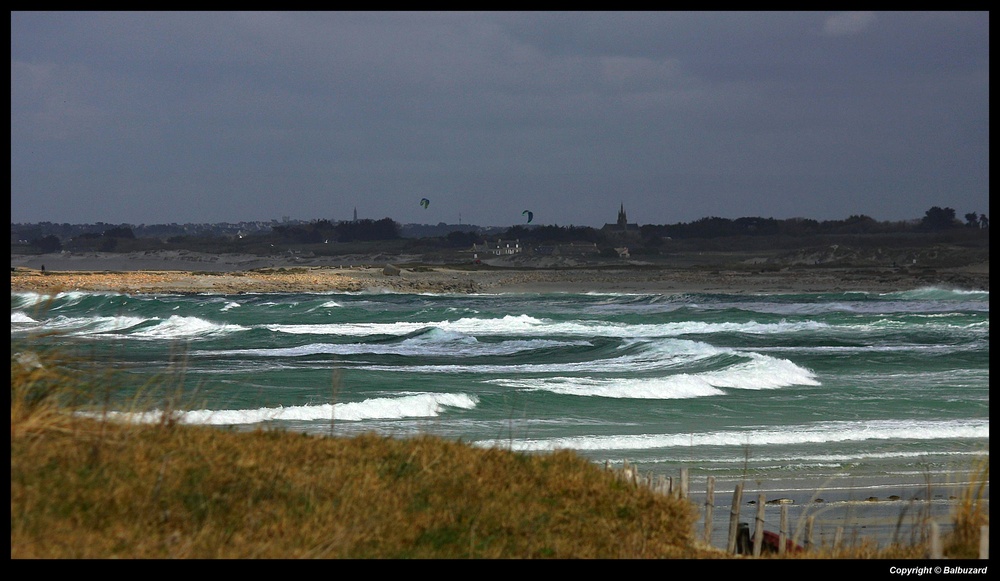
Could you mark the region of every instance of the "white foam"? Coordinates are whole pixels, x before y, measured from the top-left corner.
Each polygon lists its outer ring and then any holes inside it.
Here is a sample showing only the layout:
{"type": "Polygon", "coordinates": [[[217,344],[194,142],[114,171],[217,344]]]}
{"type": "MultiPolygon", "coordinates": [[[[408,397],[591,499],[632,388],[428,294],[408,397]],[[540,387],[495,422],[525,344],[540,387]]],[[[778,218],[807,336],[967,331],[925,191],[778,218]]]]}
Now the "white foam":
{"type": "Polygon", "coordinates": [[[265,325],[268,330],[292,334],[315,334],[357,336],[374,335],[406,335],[427,327],[479,336],[490,335],[514,335],[525,336],[538,335],[600,336],[626,338],[644,338],[673,337],[690,334],[732,333],[767,334],[778,334],[827,329],[828,324],[812,321],[761,323],[751,321],[743,323],[719,323],[683,322],[656,324],[629,324],[598,321],[555,322],[524,315],[509,315],[501,318],[462,318],[455,321],[420,322],[265,325]]]}
{"type": "Polygon", "coordinates": [[[124,316],[71,317],[58,316],[41,322],[34,330],[77,336],[100,335],[131,328],[150,320],[142,317],[124,316]]]}
{"type": "MultiPolygon", "coordinates": [[[[744,353],[750,360],[732,365],[724,369],[699,373],[682,373],[657,377],[560,377],[506,378],[494,379],[486,382],[518,389],[551,391],[555,393],[585,397],[599,397],[649,399],[681,399],[721,395],[725,393],[721,388],[758,390],[763,389],[774,389],[794,385],[820,385],[812,372],[789,361],[752,353],[744,353]]],[[[608,361],[593,363],[594,369],[609,369],[608,361]]],[[[578,365],[573,371],[582,371],[578,365]]]]}
{"type": "MultiPolygon", "coordinates": [[[[196,410],[175,412],[176,420],[184,424],[215,425],[238,425],[253,424],[271,421],[357,421],[377,419],[394,419],[436,417],[447,408],[473,409],[479,401],[476,397],[463,394],[422,393],[392,398],[373,398],[361,402],[248,409],[242,410],[196,410]]],[[[140,413],[112,412],[105,414],[86,414],[92,417],[106,417],[113,420],[134,423],[157,423],[163,420],[163,412],[159,410],[140,413]]]]}
{"type": "Polygon", "coordinates": [[[475,444],[486,447],[502,446],[522,451],[546,451],[560,449],[587,450],[650,450],[654,449],[704,446],[743,447],[750,446],[756,449],[771,445],[823,444],[836,442],[880,440],[989,439],[989,420],[974,419],[945,421],[902,421],[898,420],[850,422],[824,422],[779,428],[734,430],[687,434],[658,434],[585,436],[547,439],[499,440],[480,441],[475,444]]]}
{"type": "Polygon", "coordinates": [[[223,335],[248,329],[244,326],[233,324],[223,324],[215,323],[196,317],[173,315],[167,319],[161,321],[154,326],[132,333],[129,337],[152,339],[171,339],[205,337],[223,335]]]}
{"type": "Polygon", "coordinates": [[[358,355],[362,354],[393,355],[416,357],[438,356],[447,357],[469,357],[507,355],[533,350],[581,345],[586,346],[591,344],[585,341],[562,341],[538,339],[532,340],[516,340],[491,343],[483,343],[473,337],[457,333],[441,332],[429,332],[395,343],[312,343],[299,346],[280,348],[216,350],[194,351],[192,355],[223,356],[291,357],[329,354],[336,355],[358,355]]]}
{"type": "Polygon", "coordinates": [[[11,313],[11,323],[37,323],[37,321],[24,313],[20,311],[16,311],[11,313]]]}

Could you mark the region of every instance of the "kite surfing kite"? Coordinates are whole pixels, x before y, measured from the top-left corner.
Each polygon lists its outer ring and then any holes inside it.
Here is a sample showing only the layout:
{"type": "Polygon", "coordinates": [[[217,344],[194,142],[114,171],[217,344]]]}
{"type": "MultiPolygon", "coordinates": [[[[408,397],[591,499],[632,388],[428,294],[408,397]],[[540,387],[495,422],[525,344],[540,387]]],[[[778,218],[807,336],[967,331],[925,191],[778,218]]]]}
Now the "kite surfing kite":
{"type": "Polygon", "coordinates": [[[429,205],[429,199],[425,198],[420,199],[420,204],[423,208],[427,209],[429,205]]]}
{"type": "Polygon", "coordinates": [[[526,224],[531,222],[533,218],[533,214],[532,212],[528,210],[524,210],[521,215],[525,215],[527,216],[527,220],[526,224]]]}

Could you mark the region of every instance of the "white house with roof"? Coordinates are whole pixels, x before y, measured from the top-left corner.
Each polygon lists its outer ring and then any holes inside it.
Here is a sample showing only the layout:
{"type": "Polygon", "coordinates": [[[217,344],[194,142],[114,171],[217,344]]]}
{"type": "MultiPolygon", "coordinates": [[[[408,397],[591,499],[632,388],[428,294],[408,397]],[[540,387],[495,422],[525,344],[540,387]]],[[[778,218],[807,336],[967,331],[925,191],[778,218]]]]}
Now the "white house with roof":
{"type": "Polygon", "coordinates": [[[495,243],[486,242],[481,245],[473,244],[472,252],[477,253],[492,254],[498,256],[518,254],[523,250],[518,239],[505,241],[501,239],[497,239],[495,243]]]}

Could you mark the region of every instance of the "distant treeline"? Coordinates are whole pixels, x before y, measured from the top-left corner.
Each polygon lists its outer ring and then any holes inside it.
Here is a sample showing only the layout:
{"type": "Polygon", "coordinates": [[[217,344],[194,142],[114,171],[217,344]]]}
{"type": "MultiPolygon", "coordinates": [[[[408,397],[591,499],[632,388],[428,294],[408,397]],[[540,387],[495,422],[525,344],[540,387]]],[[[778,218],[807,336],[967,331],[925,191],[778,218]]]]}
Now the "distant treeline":
{"type": "MultiPolygon", "coordinates": [[[[11,246],[30,246],[41,252],[57,252],[61,250],[120,252],[169,248],[209,247],[217,252],[266,251],[270,246],[311,245],[398,240],[406,237],[403,226],[387,217],[379,220],[366,219],[334,222],[327,220],[186,225],[115,225],[100,223],[92,225],[55,224],[46,222],[35,224],[11,224],[11,246]]],[[[825,235],[851,235],[937,232],[960,228],[989,229],[988,217],[974,212],[965,214],[964,221],[958,219],[954,209],[934,206],[919,220],[900,222],[880,222],[864,215],[855,215],[843,220],[783,219],[748,217],[734,219],[709,217],[686,223],[633,226],[628,229],[618,229],[613,225],[598,229],[584,226],[520,225],[505,229],[439,224],[435,227],[423,226],[423,231],[449,232],[436,236],[419,238],[424,242],[443,248],[467,248],[491,238],[515,239],[527,244],[583,242],[609,247],[626,243],[632,248],[654,249],[666,240],[705,239],[740,236],[770,236],[799,237],[825,235]]]]}
{"type": "Polygon", "coordinates": [[[958,227],[987,228],[989,224],[986,216],[973,212],[965,215],[966,221],[962,222],[957,219],[954,209],[935,206],[928,210],[923,218],[916,222],[879,222],[865,215],[854,215],[842,220],[819,221],[811,219],[786,219],[782,220],[754,217],[731,219],[711,217],[688,223],[659,226],[642,226],[641,230],[646,235],[676,238],[707,238],[743,235],[773,235],[802,236],[822,234],[861,234],[940,231],[958,227]]]}

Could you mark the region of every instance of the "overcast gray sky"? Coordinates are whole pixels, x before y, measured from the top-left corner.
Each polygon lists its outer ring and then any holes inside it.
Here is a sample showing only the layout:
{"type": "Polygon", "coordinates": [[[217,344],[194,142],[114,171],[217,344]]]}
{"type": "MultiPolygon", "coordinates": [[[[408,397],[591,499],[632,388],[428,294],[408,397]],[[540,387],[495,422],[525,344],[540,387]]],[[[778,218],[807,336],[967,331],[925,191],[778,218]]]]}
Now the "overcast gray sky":
{"type": "Polygon", "coordinates": [[[401,223],[523,224],[522,210],[532,210],[535,224],[595,226],[614,221],[623,202],[630,222],[666,225],[710,216],[839,219],[862,213],[880,221],[921,218],[930,206],[952,207],[960,219],[968,212],[989,213],[989,12],[561,13],[225,12],[221,13],[11,12],[11,222],[127,223],[216,222],[281,219],[316,219],[389,218],[401,223]]]}

